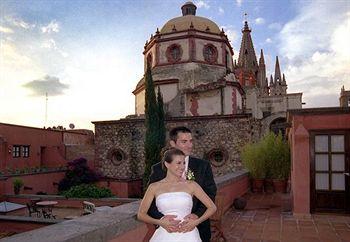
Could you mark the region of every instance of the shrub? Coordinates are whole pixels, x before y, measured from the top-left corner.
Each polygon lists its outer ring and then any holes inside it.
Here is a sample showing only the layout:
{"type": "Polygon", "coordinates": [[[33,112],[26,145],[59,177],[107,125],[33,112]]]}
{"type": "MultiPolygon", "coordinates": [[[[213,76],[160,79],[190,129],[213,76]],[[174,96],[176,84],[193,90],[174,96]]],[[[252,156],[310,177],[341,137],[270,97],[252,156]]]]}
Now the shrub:
{"type": "Polygon", "coordinates": [[[70,198],[97,198],[112,197],[113,195],[110,189],[106,188],[101,188],[96,186],[92,184],[82,184],[80,185],[71,187],[68,191],[63,192],[62,195],[63,195],[70,198]]]}
{"type": "Polygon", "coordinates": [[[20,190],[23,186],[24,184],[23,180],[19,179],[21,178],[17,178],[13,180],[13,184],[14,192],[16,195],[19,194],[20,190]]]}
{"type": "Polygon", "coordinates": [[[248,169],[250,173],[253,178],[265,178],[284,179],[288,178],[290,171],[290,150],[287,141],[285,141],[280,132],[277,136],[272,132],[270,132],[262,138],[258,143],[252,143],[245,145],[242,151],[241,155],[243,162],[244,166],[248,169]]]}
{"type": "Polygon", "coordinates": [[[76,186],[82,184],[87,184],[95,182],[99,180],[100,176],[88,167],[86,158],[80,158],[69,162],[68,163],[67,168],[68,168],[65,174],[65,176],[59,183],[58,190],[61,191],[65,191],[70,189],[71,187],[76,186]]]}
{"type": "Polygon", "coordinates": [[[276,136],[274,146],[273,153],[273,158],[271,161],[271,168],[270,166],[272,178],[277,179],[286,179],[289,177],[290,173],[291,160],[290,159],[290,153],[289,144],[283,138],[280,132],[279,135],[276,136]]]}
{"type": "Polygon", "coordinates": [[[244,165],[249,171],[252,178],[261,179],[265,178],[266,174],[266,170],[265,159],[263,159],[262,154],[262,150],[261,146],[257,143],[249,143],[243,147],[241,156],[244,165]]]}

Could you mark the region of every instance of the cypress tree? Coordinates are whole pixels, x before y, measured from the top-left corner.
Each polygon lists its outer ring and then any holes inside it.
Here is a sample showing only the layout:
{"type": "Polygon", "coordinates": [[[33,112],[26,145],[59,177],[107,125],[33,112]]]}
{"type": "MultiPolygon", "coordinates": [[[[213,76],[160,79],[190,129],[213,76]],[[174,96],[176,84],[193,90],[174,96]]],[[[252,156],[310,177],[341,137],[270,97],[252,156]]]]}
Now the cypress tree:
{"type": "Polygon", "coordinates": [[[153,80],[150,68],[147,68],[145,79],[145,125],[146,129],[145,138],[144,148],[145,152],[145,169],[143,177],[143,184],[144,190],[147,189],[147,185],[148,183],[152,165],[160,161],[159,139],[158,128],[159,130],[159,125],[158,108],[155,91],[153,80]]]}
{"type": "Polygon", "coordinates": [[[159,123],[158,128],[159,136],[158,140],[159,144],[159,150],[161,151],[165,145],[166,139],[166,132],[165,121],[164,104],[162,95],[160,91],[160,87],[158,85],[157,98],[158,115],[159,123]]]}

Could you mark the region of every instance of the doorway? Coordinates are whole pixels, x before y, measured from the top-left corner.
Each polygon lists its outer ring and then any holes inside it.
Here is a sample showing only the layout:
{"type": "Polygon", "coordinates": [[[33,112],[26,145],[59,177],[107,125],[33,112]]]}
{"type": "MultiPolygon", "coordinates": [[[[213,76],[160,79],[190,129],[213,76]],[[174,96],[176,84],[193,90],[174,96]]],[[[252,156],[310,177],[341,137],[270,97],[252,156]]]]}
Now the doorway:
{"type": "Polygon", "coordinates": [[[311,163],[310,161],[311,180],[310,188],[311,194],[311,212],[323,211],[332,212],[350,212],[350,179],[349,175],[350,163],[349,158],[350,144],[349,140],[350,138],[349,131],[324,131],[320,132],[311,132],[310,141],[311,163]]]}

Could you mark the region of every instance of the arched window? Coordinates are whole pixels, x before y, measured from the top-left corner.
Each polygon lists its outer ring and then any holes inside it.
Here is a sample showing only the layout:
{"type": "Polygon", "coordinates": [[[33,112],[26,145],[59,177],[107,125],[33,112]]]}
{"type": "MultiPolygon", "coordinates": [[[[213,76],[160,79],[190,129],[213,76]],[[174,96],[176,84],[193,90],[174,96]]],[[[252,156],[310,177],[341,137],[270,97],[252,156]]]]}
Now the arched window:
{"type": "Polygon", "coordinates": [[[278,118],[272,121],[270,125],[270,130],[276,134],[277,136],[280,131],[282,135],[285,139],[286,130],[287,126],[286,118],[281,118],[283,117],[279,118],[278,118]]]}
{"type": "Polygon", "coordinates": [[[182,56],[182,50],[181,46],[177,44],[173,44],[167,48],[166,54],[168,61],[168,62],[172,63],[180,61],[182,56]]]}
{"type": "Polygon", "coordinates": [[[208,44],[204,46],[203,53],[205,61],[211,63],[215,63],[217,61],[217,57],[218,55],[217,50],[215,46],[211,44],[208,44]]]}

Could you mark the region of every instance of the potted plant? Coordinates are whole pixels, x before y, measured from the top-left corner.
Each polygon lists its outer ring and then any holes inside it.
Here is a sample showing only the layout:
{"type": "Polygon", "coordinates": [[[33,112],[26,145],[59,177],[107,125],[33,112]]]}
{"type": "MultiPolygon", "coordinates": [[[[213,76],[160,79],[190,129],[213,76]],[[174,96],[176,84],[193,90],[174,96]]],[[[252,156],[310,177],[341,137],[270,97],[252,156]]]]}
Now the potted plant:
{"type": "Polygon", "coordinates": [[[285,193],[287,189],[287,179],[289,178],[290,172],[291,161],[290,160],[290,152],[289,145],[286,140],[284,140],[280,132],[276,137],[275,140],[273,149],[271,151],[271,162],[270,167],[271,175],[273,179],[273,183],[275,191],[278,192],[283,192],[285,193]]]}
{"type": "Polygon", "coordinates": [[[265,160],[265,165],[266,173],[264,183],[264,191],[267,193],[273,193],[274,191],[273,181],[272,176],[272,171],[271,173],[272,167],[272,160],[274,160],[274,154],[273,149],[274,151],[276,137],[274,133],[273,132],[269,132],[261,139],[260,144],[262,152],[261,153],[261,158],[265,160]]]}
{"type": "Polygon", "coordinates": [[[19,178],[15,178],[13,181],[13,184],[14,192],[17,196],[19,194],[20,190],[23,186],[24,185],[23,181],[19,178]]]}
{"type": "Polygon", "coordinates": [[[243,149],[241,154],[243,163],[246,169],[250,172],[252,187],[252,191],[255,192],[261,192],[263,191],[264,179],[266,174],[265,159],[262,158],[262,153],[263,151],[261,145],[258,143],[250,143],[246,145],[245,145],[243,149]]]}

